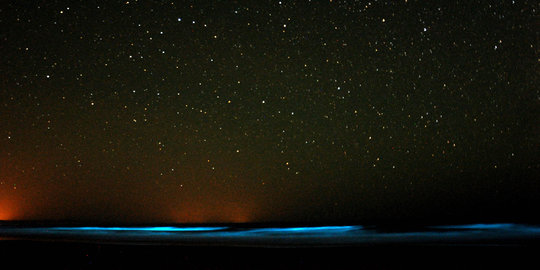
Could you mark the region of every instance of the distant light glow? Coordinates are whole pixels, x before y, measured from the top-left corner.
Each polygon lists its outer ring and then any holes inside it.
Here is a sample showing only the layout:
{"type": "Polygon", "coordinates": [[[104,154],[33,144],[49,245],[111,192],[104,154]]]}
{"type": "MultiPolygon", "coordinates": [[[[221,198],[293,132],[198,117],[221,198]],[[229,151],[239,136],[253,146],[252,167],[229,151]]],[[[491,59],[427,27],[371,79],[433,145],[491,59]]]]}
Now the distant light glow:
{"type": "Polygon", "coordinates": [[[52,230],[63,230],[86,231],[143,231],[164,232],[190,232],[211,231],[215,231],[227,229],[229,227],[56,227],[52,230]]]}

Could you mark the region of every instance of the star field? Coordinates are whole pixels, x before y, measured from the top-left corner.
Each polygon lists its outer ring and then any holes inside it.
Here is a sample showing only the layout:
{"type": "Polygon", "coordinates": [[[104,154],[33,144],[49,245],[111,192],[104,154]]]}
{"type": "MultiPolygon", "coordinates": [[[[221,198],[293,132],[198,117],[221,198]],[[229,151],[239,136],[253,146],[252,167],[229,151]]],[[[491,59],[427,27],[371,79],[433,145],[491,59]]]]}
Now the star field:
{"type": "Polygon", "coordinates": [[[539,145],[538,6],[534,1],[450,1],[420,2],[410,1],[231,1],[201,2],[129,1],[121,2],[79,1],[11,2],[1,4],[0,64],[0,219],[79,219],[90,220],[196,222],[299,221],[352,220],[421,217],[425,215],[459,216],[465,209],[470,216],[483,212],[498,218],[513,213],[538,196],[539,145]],[[498,212],[504,201],[515,202],[498,212]]]}

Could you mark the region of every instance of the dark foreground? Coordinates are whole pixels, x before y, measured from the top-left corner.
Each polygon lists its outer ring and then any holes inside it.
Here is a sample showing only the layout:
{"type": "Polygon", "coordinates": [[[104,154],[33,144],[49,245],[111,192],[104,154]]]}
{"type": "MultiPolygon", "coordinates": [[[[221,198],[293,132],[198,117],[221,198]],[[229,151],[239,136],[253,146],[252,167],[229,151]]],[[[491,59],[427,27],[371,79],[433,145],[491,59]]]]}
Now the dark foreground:
{"type": "Polygon", "coordinates": [[[422,230],[395,230],[357,226],[265,228],[199,227],[38,227],[0,226],[0,258],[3,265],[12,265],[18,268],[39,267],[53,269],[273,269],[392,269],[415,268],[448,269],[537,269],[540,264],[538,257],[540,249],[540,227],[509,224],[495,224],[485,225],[477,224],[464,226],[429,227],[422,230]]]}
{"type": "Polygon", "coordinates": [[[52,242],[15,241],[0,242],[2,265],[10,265],[19,269],[35,268],[44,269],[405,269],[429,268],[434,269],[538,269],[538,252],[529,248],[517,247],[499,247],[495,246],[481,247],[469,246],[465,247],[443,246],[432,247],[426,246],[391,246],[357,247],[279,248],[245,247],[195,247],[156,245],[140,245],[52,242]]]}

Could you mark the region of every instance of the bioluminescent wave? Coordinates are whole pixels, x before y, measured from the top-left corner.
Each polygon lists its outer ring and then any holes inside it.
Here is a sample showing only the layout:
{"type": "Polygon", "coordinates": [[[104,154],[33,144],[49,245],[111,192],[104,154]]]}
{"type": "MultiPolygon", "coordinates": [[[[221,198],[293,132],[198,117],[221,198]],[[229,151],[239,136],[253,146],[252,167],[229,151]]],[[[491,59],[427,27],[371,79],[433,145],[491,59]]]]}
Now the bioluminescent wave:
{"type": "Polygon", "coordinates": [[[352,230],[361,230],[364,228],[361,226],[320,226],[318,227],[291,227],[269,228],[252,229],[248,232],[257,233],[314,233],[318,234],[337,233],[341,233],[348,232],[352,230]]]}
{"type": "Polygon", "coordinates": [[[336,226],[268,227],[224,226],[193,226],[115,227],[50,227],[0,226],[0,237],[17,238],[31,238],[80,241],[90,241],[148,243],[157,244],[168,243],[182,245],[208,245],[280,246],[311,245],[317,246],[332,245],[367,245],[406,244],[410,243],[432,245],[468,245],[472,244],[501,245],[522,245],[540,242],[540,227],[523,224],[501,224],[492,224],[443,225],[439,226],[419,227],[413,230],[387,230],[372,226],[366,227],[357,225],[349,226],[336,226]]]}
{"type": "Polygon", "coordinates": [[[143,231],[150,232],[194,232],[215,231],[224,230],[229,227],[172,227],[168,227],[57,227],[51,228],[51,230],[68,231],[131,231],[138,232],[136,231],[145,232],[143,231]]]}
{"type": "MultiPolygon", "coordinates": [[[[120,232],[124,231],[129,232],[190,232],[220,231],[224,231],[231,228],[229,227],[178,227],[167,226],[163,227],[53,227],[48,230],[69,231],[92,231],[96,232],[101,231],[116,231],[120,232]]],[[[245,233],[306,233],[326,234],[327,233],[342,233],[354,230],[362,230],[363,226],[319,226],[317,227],[282,227],[260,228],[247,228],[236,230],[245,233]]]]}
{"type": "Polygon", "coordinates": [[[535,231],[540,231],[540,227],[534,226],[528,226],[520,224],[506,223],[502,223],[486,224],[481,223],[477,224],[473,224],[453,225],[437,226],[431,227],[437,229],[460,230],[517,230],[521,231],[525,230],[530,231],[537,230],[535,231]]]}

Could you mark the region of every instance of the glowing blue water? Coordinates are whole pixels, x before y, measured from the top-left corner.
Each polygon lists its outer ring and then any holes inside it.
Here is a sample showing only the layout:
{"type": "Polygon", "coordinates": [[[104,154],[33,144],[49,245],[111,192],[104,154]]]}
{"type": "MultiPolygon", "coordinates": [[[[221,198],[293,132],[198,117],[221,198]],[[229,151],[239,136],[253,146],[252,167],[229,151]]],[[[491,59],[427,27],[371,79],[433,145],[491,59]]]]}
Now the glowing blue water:
{"type": "MultiPolygon", "coordinates": [[[[255,228],[234,229],[230,227],[221,226],[217,227],[175,227],[171,226],[149,227],[55,227],[47,229],[54,231],[76,231],[99,232],[106,232],[111,231],[124,232],[221,232],[231,234],[317,234],[321,235],[326,234],[353,233],[351,232],[359,233],[365,231],[365,227],[356,225],[358,226],[327,226],[305,227],[277,227],[255,228]]],[[[538,227],[507,223],[501,223],[497,224],[476,224],[454,225],[435,226],[431,227],[436,229],[455,230],[483,230],[485,231],[500,230],[535,231],[540,230],[538,227]]]]}
{"type": "Polygon", "coordinates": [[[497,224],[473,224],[457,225],[437,226],[434,228],[448,229],[469,230],[483,230],[504,229],[509,229],[513,228],[517,226],[516,224],[506,223],[501,223],[497,224]]]}
{"type": "MultiPolygon", "coordinates": [[[[223,231],[231,228],[228,227],[173,227],[170,226],[166,227],[53,227],[48,230],[69,231],[90,231],[99,232],[114,231],[147,232],[194,232],[217,231],[223,231]]],[[[243,233],[288,233],[286,234],[295,233],[315,233],[319,234],[332,233],[338,233],[347,232],[353,230],[361,230],[363,226],[319,226],[317,227],[286,227],[264,228],[252,228],[240,230],[243,233]]]]}
{"type": "Polygon", "coordinates": [[[267,228],[253,229],[249,231],[256,233],[316,233],[320,234],[329,233],[338,233],[347,232],[353,230],[360,230],[364,227],[360,226],[322,226],[318,227],[294,227],[272,228],[267,228]]]}
{"type": "Polygon", "coordinates": [[[268,227],[202,226],[180,227],[170,226],[136,227],[48,227],[0,226],[0,238],[5,237],[17,238],[62,239],[129,242],[139,243],[173,243],[191,245],[203,244],[208,245],[284,246],[305,245],[347,245],[378,244],[418,243],[431,244],[463,244],[478,243],[504,245],[514,245],[522,243],[540,243],[540,227],[522,224],[477,224],[437,226],[400,231],[380,230],[375,226],[368,227],[358,226],[268,227]]]}
{"type": "Polygon", "coordinates": [[[144,232],[142,231],[161,232],[192,232],[213,231],[225,230],[229,227],[55,227],[50,230],[59,230],[64,231],[68,230],[91,231],[139,231],[144,232]]]}

